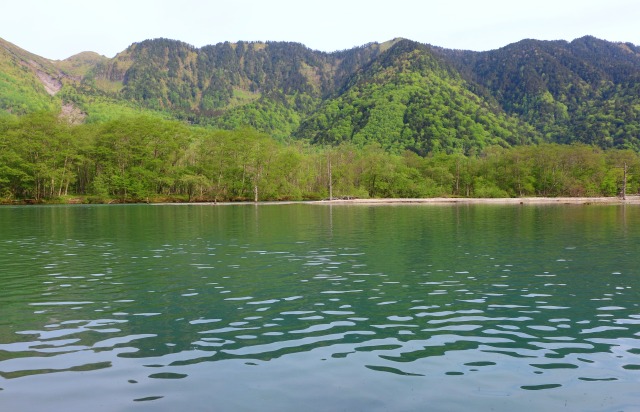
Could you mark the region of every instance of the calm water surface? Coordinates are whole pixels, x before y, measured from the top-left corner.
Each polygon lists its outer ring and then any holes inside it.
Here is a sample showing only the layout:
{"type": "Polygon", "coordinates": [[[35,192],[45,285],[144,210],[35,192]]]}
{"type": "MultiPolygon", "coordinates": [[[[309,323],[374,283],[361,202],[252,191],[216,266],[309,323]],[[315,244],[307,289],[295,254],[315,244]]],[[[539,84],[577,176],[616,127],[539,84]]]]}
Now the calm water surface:
{"type": "Polygon", "coordinates": [[[640,411],[640,208],[635,206],[409,206],[337,206],[294,204],[290,205],[106,206],[2,207],[0,215],[0,411],[172,411],[249,411],[253,410],[304,411],[422,411],[511,410],[640,411]]]}

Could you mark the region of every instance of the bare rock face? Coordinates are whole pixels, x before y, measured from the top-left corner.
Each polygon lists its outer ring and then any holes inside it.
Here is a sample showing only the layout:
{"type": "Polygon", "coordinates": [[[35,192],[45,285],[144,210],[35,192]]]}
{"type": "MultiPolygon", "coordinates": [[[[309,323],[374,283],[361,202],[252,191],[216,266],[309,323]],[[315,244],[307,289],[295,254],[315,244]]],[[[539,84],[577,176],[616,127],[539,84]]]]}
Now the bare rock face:
{"type": "Polygon", "coordinates": [[[76,106],[70,103],[67,103],[62,106],[61,114],[60,112],[60,117],[66,120],[70,124],[79,124],[83,123],[86,117],[86,113],[81,110],[76,106]]]}
{"type": "Polygon", "coordinates": [[[57,79],[50,75],[40,70],[37,70],[36,73],[38,77],[44,86],[46,91],[52,96],[59,92],[62,87],[62,82],[58,79],[57,79]]]}
{"type": "MultiPolygon", "coordinates": [[[[28,63],[35,71],[35,73],[49,95],[53,96],[59,92],[62,88],[63,84],[60,77],[57,78],[46,72],[42,68],[38,63],[32,61],[28,63]]],[[[61,108],[61,111],[59,117],[65,120],[70,124],[82,124],[87,115],[80,109],[71,103],[64,103],[61,108]]],[[[60,76],[70,78],[63,73],[59,72],[60,76]]]]}

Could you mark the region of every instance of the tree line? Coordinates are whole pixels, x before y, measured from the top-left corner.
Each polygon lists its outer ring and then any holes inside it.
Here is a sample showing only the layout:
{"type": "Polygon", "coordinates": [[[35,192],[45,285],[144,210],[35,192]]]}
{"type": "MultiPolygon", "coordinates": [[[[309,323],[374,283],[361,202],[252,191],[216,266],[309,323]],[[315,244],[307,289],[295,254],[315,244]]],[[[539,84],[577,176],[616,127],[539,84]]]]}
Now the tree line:
{"type": "Polygon", "coordinates": [[[0,198],[4,202],[92,202],[302,200],[328,198],[330,186],[334,197],[424,197],[617,196],[623,185],[624,167],[627,167],[627,193],[637,193],[639,188],[640,156],[633,150],[603,149],[583,144],[573,145],[545,144],[510,147],[490,146],[473,155],[443,152],[421,156],[411,151],[399,153],[386,151],[379,143],[357,145],[351,142],[343,142],[337,145],[315,145],[303,140],[280,141],[251,129],[224,130],[190,126],[183,123],[146,116],[124,117],[98,124],[70,125],[51,112],[41,112],[18,117],[0,117],[0,198]]]}

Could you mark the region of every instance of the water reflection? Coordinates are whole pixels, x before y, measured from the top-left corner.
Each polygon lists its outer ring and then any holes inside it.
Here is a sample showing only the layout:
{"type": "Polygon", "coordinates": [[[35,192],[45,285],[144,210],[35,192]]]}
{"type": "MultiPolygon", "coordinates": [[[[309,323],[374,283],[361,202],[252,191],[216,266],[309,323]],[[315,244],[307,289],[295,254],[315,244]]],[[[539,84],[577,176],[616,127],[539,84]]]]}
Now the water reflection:
{"type": "Polygon", "coordinates": [[[213,387],[222,393],[213,403],[222,408],[291,408],[320,399],[317,409],[418,409],[429,401],[443,410],[467,410],[470,404],[508,410],[526,400],[533,410],[559,407],[559,398],[573,400],[573,410],[588,410],[593,401],[608,409],[640,402],[633,385],[640,367],[637,325],[640,321],[636,259],[640,231],[627,223],[639,217],[639,210],[614,207],[382,207],[252,206],[157,206],[0,209],[0,223],[5,236],[0,250],[3,314],[0,325],[0,401],[19,409],[56,395],[66,409],[84,409],[83,389],[100,384],[112,389],[104,410],[127,410],[131,405],[168,408],[189,397],[194,407],[207,404],[213,387]],[[47,389],[33,398],[24,395],[28,388],[45,383],[47,389]],[[326,388],[342,389],[326,403],[326,388]],[[555,397],[532,398],[533,394],[551,392],[555,397]]]}

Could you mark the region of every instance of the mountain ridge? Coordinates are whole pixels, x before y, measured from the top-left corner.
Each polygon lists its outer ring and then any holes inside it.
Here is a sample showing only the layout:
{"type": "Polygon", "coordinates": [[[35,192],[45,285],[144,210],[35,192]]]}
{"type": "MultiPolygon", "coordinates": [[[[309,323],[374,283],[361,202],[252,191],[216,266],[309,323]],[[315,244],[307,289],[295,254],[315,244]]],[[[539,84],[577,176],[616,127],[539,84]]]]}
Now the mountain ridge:
{"type": "Polygon", "coordinates": [[[97,121],[121,113],[148,111],[194,123],[228,129],[249,126],[282,139],[297,138],[327,145],[349,140],[359,144],[376,141],[389,150],[413,150],[422,155],[439,150],[473,153],[489,145],[508,146],[546,141],[564,143],[581,142],[606,147],[640,149],[640,48],[630,43],[613,43],[586,35],[570,42],[527,39],[485,52],[446,49],[401,38],[328,53],[310,49],[303,44],[291,42],[224,42],[198,48],[178,40],[160,38],[134,43],[111,59],[92,52],[84,52],[60,61],[42,59],[0,38],[0,73],[8,80],[0,100],[0,109],[17,114],[72,105],[89,116],[86,121],[97,121]],[[49,91],[37,88],[37,82],[48,84],[49,91]]]}

